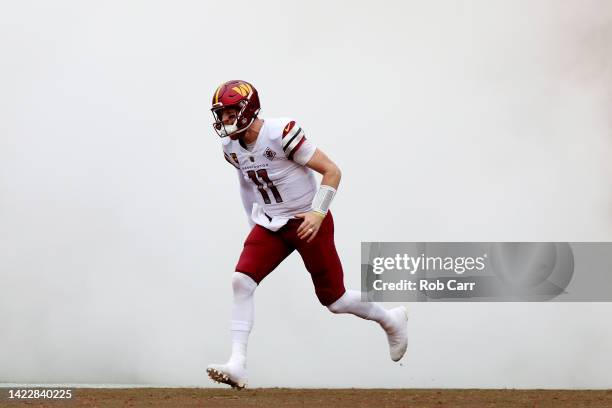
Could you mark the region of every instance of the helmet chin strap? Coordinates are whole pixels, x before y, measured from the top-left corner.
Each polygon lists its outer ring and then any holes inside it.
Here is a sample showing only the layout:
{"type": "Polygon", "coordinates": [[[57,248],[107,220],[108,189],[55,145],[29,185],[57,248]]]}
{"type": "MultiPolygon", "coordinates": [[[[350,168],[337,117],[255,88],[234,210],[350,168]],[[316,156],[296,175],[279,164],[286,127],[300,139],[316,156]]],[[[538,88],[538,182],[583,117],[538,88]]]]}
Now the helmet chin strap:
{"type": "Polygon", "coordinates": [[[237,122],[237,118],[232,124],[226,125],[222,125],[221,129],[218,130],[218,132],[221,137],[225,137],[235,135],[241,133],[242,133],[249,129],[250,127],[254,122],[256,118],[253,118],[249,124],[245,127],[241,129],[238,129],[237,122]]]}

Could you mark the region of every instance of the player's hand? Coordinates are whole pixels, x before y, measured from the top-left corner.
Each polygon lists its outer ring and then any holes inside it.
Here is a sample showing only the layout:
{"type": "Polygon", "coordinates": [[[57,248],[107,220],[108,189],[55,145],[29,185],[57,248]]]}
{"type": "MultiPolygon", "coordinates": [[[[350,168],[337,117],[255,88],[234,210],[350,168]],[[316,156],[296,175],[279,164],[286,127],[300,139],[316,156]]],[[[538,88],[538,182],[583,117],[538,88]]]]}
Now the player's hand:
{"type": "Polygon", "coordinates": [[[297,230],[297,234],[299,239],[308,239],[306,243],[310,243],[314,239],[318,232],[321,224],[325,216],[322,214],[314,211],[310,211],[310,212],[298,214],[296,217],[297,218],[303,219],[303,221],[297,230]]]}

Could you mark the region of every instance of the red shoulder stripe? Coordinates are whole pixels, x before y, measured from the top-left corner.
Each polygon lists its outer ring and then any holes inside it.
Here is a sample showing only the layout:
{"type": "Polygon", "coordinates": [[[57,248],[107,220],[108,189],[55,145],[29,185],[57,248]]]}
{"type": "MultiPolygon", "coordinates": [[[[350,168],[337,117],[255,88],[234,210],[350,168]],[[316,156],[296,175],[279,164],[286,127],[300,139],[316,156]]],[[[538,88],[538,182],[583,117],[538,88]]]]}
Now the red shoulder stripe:
{"type": "Polygon", "coordinates": [[[292,160],[294,155],[299,149],[306,139],[305,135],[294,148],[293,148],[288,157],[289,160],[292,160]]]}

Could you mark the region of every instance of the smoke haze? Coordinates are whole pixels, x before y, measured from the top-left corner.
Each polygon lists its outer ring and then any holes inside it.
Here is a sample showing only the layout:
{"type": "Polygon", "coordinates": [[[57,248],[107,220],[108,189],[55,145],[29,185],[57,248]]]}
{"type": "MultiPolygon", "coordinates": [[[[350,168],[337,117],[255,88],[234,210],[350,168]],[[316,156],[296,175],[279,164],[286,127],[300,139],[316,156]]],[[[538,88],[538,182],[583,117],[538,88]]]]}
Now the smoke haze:
{"type": "MultiPolygon", "coordinates": [[[[82,2],[4,1],[0,7],[0,275],[0,382],[107,383],[143,383],[210,386],[204,372],[207,363],[223,361],[229,354],[230,278],[247,231],[235,173],[223,160],[219,141],[210,126],[209,100],[218,83],[231,79],[246,79],[259,89],[263,117],[292,116],[301,122],[309,138],[342,167],[343,179],[333,206],[338,250],[344,265],[347,287],[359,288],[360,241],[612,241],[611,193],[612,3],[605,1],[364,1],[256,2],[136,1],[82,2]]],[[[251,387],[412,387],[611,388],[612,353],[611,305],[602,303],[488,304],[410,304],[410,347],[402,366],[390,363],[384,333],[372,323],[349,316],[334,316],[319,304],[300,258],[293,254],[256,291],[256,320],[248,350],[251,387]]]]}

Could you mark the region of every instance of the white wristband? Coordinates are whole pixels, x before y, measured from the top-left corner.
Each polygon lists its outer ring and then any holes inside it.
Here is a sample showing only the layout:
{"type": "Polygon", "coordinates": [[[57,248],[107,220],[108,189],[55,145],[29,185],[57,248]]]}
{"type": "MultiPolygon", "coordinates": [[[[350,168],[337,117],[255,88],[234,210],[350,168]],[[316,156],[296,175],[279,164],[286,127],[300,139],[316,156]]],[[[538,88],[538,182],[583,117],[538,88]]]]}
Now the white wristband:
{"type": "Polygon", "coordinates": [[[312,203],[311,210],[319,213],[323,215],[326,215],[337,190],[330,186],[325,185],[321,185],[316,193],[312,203]]]}

